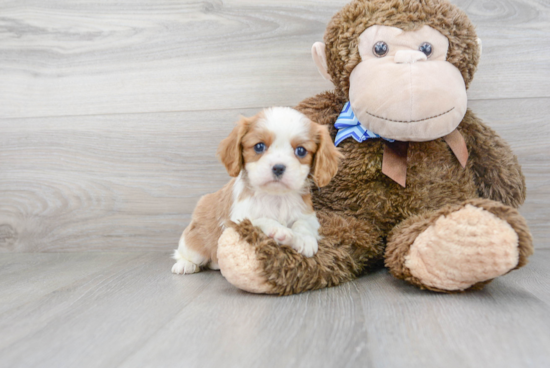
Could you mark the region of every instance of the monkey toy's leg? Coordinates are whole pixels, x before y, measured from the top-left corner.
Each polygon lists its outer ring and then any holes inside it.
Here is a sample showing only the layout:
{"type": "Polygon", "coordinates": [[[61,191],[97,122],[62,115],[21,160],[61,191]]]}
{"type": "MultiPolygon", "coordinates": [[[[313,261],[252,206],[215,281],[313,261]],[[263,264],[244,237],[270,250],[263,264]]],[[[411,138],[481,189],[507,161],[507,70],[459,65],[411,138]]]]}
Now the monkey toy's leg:
{"type": "Polygon", "coordinates": [[[469,289],[479,289],[497,277],[521,267],[527,263],[527,259],[533,252],[532,239],[524,219],[517,210],[498,202],[486,199],[471,199],[459,205],[448,206],[436,211],[410,217],[394,228],[389,236],[386,251],[386,265],[394,276],[407,281],[419,287],[441,292],[457,292],[469,289]]]}
{"type": "Polygon", "coordinates": [[[316,255],[310,258],[304,256],[287,246],[279,245],[256,228],[247,220],[226,229],[218,242],[218,261],[222,273],[231,284],[248,292],[287,295],[336,285],[351,280],[370,268],[383,264],[384,246],[379,232],[370,223],[332,213],[317,212],[321,227],[320,234],[323,238],[319,242],[319,249],[316,255]]]}

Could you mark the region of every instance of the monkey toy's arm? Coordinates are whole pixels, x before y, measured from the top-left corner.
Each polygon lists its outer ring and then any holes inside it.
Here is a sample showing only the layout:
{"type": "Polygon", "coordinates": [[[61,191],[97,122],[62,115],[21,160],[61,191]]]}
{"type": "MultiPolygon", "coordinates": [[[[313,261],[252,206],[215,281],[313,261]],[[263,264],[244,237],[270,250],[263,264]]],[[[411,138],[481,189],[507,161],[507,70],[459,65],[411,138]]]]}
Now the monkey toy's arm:
{"type": "Polygon", "coordinates": [[[474,172],[474,179],[478,187],[478,191],[481,197],[494,200],[516,208],[523,204],[526,194],[525,180],[516,156],[513,153],[509,145],[493,130],[487,126],[469,110],[468,111],[459,128],[465,139],[468,147],[472,168],[474,172]]]}

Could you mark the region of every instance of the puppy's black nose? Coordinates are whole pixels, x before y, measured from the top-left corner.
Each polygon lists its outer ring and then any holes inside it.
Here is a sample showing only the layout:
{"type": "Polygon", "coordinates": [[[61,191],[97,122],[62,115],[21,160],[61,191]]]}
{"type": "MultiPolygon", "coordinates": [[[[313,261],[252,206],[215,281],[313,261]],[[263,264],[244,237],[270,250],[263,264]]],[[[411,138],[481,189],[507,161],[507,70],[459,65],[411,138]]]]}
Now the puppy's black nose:
{"type": "Polygon", "coordinates": [[[281,177],[284,173],[286,169],[286,166],[281,164],[277,164],[272,167],[273,174],[277,177],[281,177]]]}

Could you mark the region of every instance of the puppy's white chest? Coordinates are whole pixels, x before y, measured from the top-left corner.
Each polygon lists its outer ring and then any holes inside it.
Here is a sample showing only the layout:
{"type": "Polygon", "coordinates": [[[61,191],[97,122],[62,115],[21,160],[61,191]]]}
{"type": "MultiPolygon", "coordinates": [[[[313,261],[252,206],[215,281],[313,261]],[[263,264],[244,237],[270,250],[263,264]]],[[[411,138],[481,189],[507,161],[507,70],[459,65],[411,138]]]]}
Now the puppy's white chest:
{"type": "Polygon", "coordinates": [[[238,222],[246,218],[253,220],[260,218],[267,218],[272,219],[287,227],[291,226],[297,219],[303,216],[304,204],[302,197],[296,193],[292,193],[284,196],[255,193],[254,195],[241,200],[237,200],[233,203],[231,215],[231,221],[238,222]]]}

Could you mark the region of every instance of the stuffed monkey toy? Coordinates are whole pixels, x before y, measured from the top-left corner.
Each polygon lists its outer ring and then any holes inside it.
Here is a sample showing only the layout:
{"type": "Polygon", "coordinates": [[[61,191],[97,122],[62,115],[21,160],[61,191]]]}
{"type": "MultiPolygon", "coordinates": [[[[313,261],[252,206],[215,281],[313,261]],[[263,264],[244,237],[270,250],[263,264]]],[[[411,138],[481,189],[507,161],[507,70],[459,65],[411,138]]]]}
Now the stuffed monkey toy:
{"type": "Polygon", "coordinates": [[[322,76],[331,81],[335,89],[304,100],[296,108],[317,123],[327,125],[344,158],[335,177],[329,185],[313,191],[313,204],[322,227],[318,253],[313,258],[307,258],[288,247],[279,245],[246,220],[226,228],[219,242],[218,255],[220,270],[230,283],[248,292],[287,295],[341,284],[385,265],[393,276],[423,289],[447,293],[479,289],[497,277],[524,266],[533,251],[531,235],[524,219],[516,209],[525,201],[525,180],[517,160],[507,143],[468,109],[466,91],[471,83],[481,54],[481,46],[471,22],[463,12],[446,0],[354,0],[338,12],[329,23],[322,43],[316,43],[312,50],[314,60],[322,76]]]}

